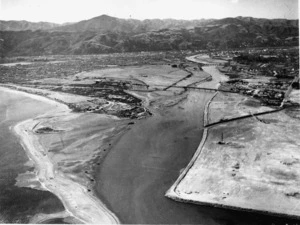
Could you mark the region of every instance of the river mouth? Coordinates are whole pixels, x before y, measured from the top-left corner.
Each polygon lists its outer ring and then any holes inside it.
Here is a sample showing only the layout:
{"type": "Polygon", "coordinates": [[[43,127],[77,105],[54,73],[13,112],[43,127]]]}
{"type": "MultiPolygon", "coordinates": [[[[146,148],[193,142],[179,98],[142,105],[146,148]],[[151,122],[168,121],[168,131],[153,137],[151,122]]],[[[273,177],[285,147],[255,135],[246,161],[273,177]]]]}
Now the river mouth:
{"type": "Polygon", "coordinates": [[[114,211],[123,223],[191,223],[190,219],[182,221],[174,210],[179,211],[185,211],[185,204],[175,202],[169,199],[164,197],[166,191],[179,175],[180,170],[184,168],[191,158],[201,139],[202,133],[201,125],[203,116],[202,113],[202,105],[199,104],[198,110],[188,110],[191,105],[197,106],[195,101],[205,101],[209,99],[210,94],[204,94],[201,99],[197,99],[196,96],[192,96],[180,105],[176,105],[167,109],[161,113],[137,123],[117,141],[104,160],[97,174],[96,180],[98,180],[97,189],[98,193],[106,204],[114,211]]]}
{"type": "MultiPolygon", "coordinates": [[[[111,149],[97,173],[97,186],[98,196],[120,219],[122,223],[173,224],[183,223],[198,224],[266,224],[280,221],[279,219],[255,214],[215,208],[206,206],[201,206],[176,202],[165,197],[166,192],[178,177],[180,172],[188,163],[192,157],[200,142],[202,137],[203,123],[203,113],[206,102],[211,98],[212,93],[207,93],[191,91],[186,100],[168,107],[147,119],[138,121],[134,126],[114,143],[112,145],[111,149]]],[[[58,219],[47,221],[52,223],[63,221],[58,219]]]]}
{"type": "Polygon", "coordinates": [[[127,132],[117,140],[96,172],[96,191],[99,198],[106,204],[109,209],[115,213],[122,223],[129,224],[235,224],[264,224],[281,223],[286,222],[286,219],[263,215],[259,214],[205,206],[176,202],[165,197],[166,192],[178,177],[180,172],[190,161],[201,140],[203,131],[203,116],[205,104],[208,102],[214,93],[208,93],[196,91],[191,91],[186,100],[164,110],[147,119],[138,122],[127,132]]]}
{"type": "MultiPolygon", "coordinates": [[[[108,206],[120,219],[122,223],[158,224],[183,223],[201,223],[209,220],[208,216],[211,212],[211,207],[200,207],[195,205],[176,202],[165,197],[165,193],[178,177],[180,172],[188,163],[192,157],[201,140],[203,129],[203,113],[206,102],[212,97],[212,93],[190,92],[188,99],[154,116],[143,121],[139,121],[132,129],[123,135],[112,148],[102,164],[97,174],[97,190],[100,197],[108,206]]],[[[212,210],[220,215],[225,210],[217,209],[212,210]]]]}

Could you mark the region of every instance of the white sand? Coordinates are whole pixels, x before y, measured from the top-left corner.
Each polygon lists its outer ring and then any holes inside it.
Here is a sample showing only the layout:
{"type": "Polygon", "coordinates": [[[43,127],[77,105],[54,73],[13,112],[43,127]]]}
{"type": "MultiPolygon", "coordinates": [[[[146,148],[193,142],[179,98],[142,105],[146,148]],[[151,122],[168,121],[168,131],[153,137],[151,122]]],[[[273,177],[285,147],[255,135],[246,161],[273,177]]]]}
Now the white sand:
{"type": "Polygon", "coordinates": [[[43,187],[53,193],[61,199],[66,209],[66,211],[79,220],[85,223],[97,223],[114,224],[119,222],[115,215],[108,210],[99,200],[87,192],[86,188],[80,184],[73,181],[60,172],[53,169],[53,164],[49,158],[44,152],[43,148],[40,144],[37,137],[32,130],[38,121],[30,119],[15,125],[14,130],[21,139],[24,148],[27,154],[35,163],[37,174],[37,178],[43,187]]]}
{"type": "MultiPolygon", "coordinates": [[[[33,129],[39,122],[38,118],[34,118],[18,123],[14,128],[15,133],[20,137],[23,146],[28,156],[35,164],[37,180],[40,182],[42,187],[56,195],[63,203],[67,213],[83,223],[112,224],[120,223],[117,217],[113,213],[109,211],[101,201],[88,192],[86,188],[80,184],[73,181],[66,176],[61,172],[55,170],[52,162],[45,152],[42,146],[39,142],[37,135],[34,134],[33,129]]],[[[0,87],[1,90],[13,93],[21,94],[40,101],[46,102],[57,107],[51,112],[53,115],[62,113],[68,115],[71,110],[65,105],[41,96],[36,95],[0,87]]]]}

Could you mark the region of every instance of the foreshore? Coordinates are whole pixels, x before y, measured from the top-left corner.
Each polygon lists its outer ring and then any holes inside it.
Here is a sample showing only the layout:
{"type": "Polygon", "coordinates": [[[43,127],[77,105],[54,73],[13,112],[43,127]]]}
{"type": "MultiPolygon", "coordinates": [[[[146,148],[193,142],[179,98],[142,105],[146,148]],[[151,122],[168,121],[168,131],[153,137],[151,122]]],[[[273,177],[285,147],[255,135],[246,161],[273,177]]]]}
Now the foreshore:
{"type": "MultiPolygon", "coordinates": [[[[68,116],[70,114],[71,110],[65,105],[41,96],[26,93],[1,87],[1,90],[12,93],[16,93],[48,103],[55,106],[54,109],[42,116],[26,120],[15,125],[13,130],[20,139],[22,145],[28,157],[33,161],[35,166],[36,180],[41,184],[41,188],[51,192],[57,196],[62,202],[65,208],[66,212],[61,214],[74,217],[76,221],[84,223],[111,224],[116,224],[120,223],[117,217],[113,213],[109,211],[103,203],[90,192],[82,184],[75,182],[64,174],[63,172],[56,170],[54,164],[45,152],[47,152],[40,143],[37,135],[34,131],[34,127],[38,125],[43,117],[51,118],[60,115],[68,116]]],[[[38,219],[42,220],[44,219],[40,218],[38,219]]]]}
{"type": "MultiPolygon", "coordinates": [[[[68,106],[59,102],[48,98],[37,94],[33,94],[20,90],[13,89],[7,86],[1,86],[0,84],[0,90],[10,93],[13,93],[25,96],[36,100],[41,101],[54,106],[57,108],[58,107],[61,109],[59,110],[70,111],[71,111],[68,106]]],[[[55,110],[57,110],[56,108],[55,110]]]]}

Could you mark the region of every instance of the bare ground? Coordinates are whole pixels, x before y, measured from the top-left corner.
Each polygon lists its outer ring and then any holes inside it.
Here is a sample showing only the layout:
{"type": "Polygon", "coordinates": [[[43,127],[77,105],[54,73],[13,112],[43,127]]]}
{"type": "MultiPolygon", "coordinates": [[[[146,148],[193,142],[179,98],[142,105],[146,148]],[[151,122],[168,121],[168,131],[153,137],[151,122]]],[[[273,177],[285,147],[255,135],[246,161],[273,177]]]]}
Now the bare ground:
{"type": "MultiPolygon", "coordinates": [[[[49,118],[56,118],[56,123],[59,117],[64,122],[73,120],[78,116],[70,114],[69,110],[63,106],[57,108],[55,113],[47,114],[34,119],[30,119],[20,123],[15,126],[14,129],[16,133],[20,138],[26,152],[35,165],[36,176],[34,180],[40,183],[40,189],[48,190],[58,196],[64,204],[66,211],[70,216],[75,217],[79,221],[86,223],[119,223],[119,222],[115,215],[109,211],[99,199],[93,196],[85,186],[76,180],[76,174],[74,174],[70,177],[67,173],[59,168],[58,161],[65,161],[57,155],[55,160],[42,143],[36,131],[46,118],[49,124],[49,118]]],[[[52,135],[56,135],[54,131],[61,132],[63,127],[60,127],[55,129],[51,128],[52,135]]],[[[72,130],[77,125],[73,123],[73,127],[69,126],[64,131],[72,130]]],[[[82,142],[84,145],[84,138],[82,142]]]]}
{"type": "MultiPolygon", "coordinates": [[[[300,155],[298,150],[300,146],[300,126],[298,117],[289,116],[285,111],[277,113],[254,117],[247,119],[229,122],[220,124],[208,129],[203,141],[188,168],[182,174],[166,195],[170,197],[182,201],[192,202],[198,204],[206,204],[237,209],[284,215],[300,218],[299,195],[298,189],[300,182],[299,163],[300,155]]],[[[212,102],[209,112],[215,116],[229,110],[224,110],[224,104],[219,104],[216,97],[216,103],[212,102]]],[[[240,114],[231,102],[237,101],[240,97],[235,98],[234,96],[230,95],[229,105],[233,108],[229,114],[240,114]]],[[[249,108],[251,111],[251,107],[243,105],[243,108],[249,108]]]]}

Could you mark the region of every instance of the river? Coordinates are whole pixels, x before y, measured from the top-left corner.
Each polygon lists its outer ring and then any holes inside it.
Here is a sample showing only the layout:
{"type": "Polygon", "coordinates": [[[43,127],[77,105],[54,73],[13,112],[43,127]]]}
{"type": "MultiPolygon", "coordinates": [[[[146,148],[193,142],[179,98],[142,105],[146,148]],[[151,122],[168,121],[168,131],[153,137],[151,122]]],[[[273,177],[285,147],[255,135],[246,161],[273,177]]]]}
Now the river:
{"type": "MultiPolygon", "coordinates": [[[[197,224],[282,224],[288,220],[258,214],[176,202],[165,197],[165,193],[176,180],[181,170],[187,165],[201,141],[203,129],[203,113],[206,102],[210,99],[213,94],[199,91],[190,91],[186,100],[161,112],[157,112],[151,117],[144,120],[137,121],[135,125],[115,142],[96,174],[97,183],[96,187],[98,196],[118,217],[122,223],[157,224],[180,224],[184,223],[197,224]]],[[[37,213],[52,213],[62,211],[64,205],[50,192],[36,190],[29,188],[22,188],[15,186],[17,175],[33,169],[25,164],[28,160],[26,154],[15,135],[11,131],[10,127],[21,121],[34,117],[50,110],[53,106],[20,94],[7,92],[0,89],[0,196],[0,223],[27,223],[31,217],[37,213]]]]}
{"type": "MultiPolygon", "coordinates": [[[[185,167],[191,159],[201,140],[203,131],[203,115],[205,106],[207,102],[212,97],[213,93],[202,92],[198,91],[190,91],[187,100],[176,105],[160,113],[156,112],[154,116],[138,122],[115,143],[97,172],[97,184],[96,188],[99,197],[108,207],[112,211],[116,214],[122,223],[131,224],[203,224],[207,225],[214,224],[234,224],[238,225],[247,224],[280,224],[288,222],[285,219],[253,213],[176,202],[165,197],[165,193],[175,181],[179,175],[181,169],[185,167]]],[[[217,73],[214,68],[207,68],[217,73]]]]}

